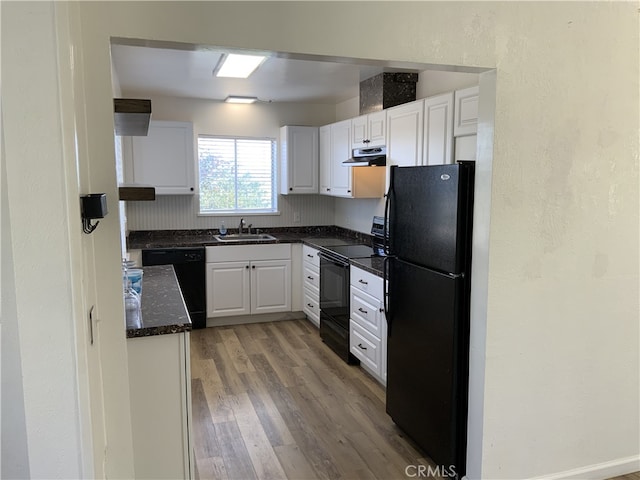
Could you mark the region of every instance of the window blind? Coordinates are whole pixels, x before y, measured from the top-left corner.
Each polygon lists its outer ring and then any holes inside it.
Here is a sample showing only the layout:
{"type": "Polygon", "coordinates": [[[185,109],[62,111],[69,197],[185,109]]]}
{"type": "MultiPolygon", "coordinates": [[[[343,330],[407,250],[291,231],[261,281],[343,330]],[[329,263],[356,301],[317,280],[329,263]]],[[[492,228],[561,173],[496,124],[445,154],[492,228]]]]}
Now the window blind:
{"type": "Polygon", "coordinates": [[[269,139],[219,137],[200,135],[198,139],[200,203],[200,213],[245,212],[249,211],[264,212],[276,211],[275,171],[276,163],[276,141],[269,139]]]}

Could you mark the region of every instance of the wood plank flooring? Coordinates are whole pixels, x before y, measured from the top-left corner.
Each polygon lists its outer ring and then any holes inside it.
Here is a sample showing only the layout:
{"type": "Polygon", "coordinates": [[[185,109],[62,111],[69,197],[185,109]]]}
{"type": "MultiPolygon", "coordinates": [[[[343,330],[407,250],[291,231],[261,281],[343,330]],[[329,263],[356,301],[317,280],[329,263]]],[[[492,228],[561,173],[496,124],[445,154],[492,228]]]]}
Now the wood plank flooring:
{"type": "MultiPolygon", "coordinates": [[[[406,479],[405,468],[409,465],[429,465],[430,461],[397,428],[385,412],[383,388],[358,367],[347,365],[322,343],[316,328],[305,319],[279,322],[219,327],[192,331],[191,336],[193,438],[197,478],[204,479],[284,479],[299,480],[322,479],[406,479]]],[[[610,480],[640,480],[640,473],[633,473],[610,480]]]]}
{"type": "Polygon", "coordinates": [[[208,328],[191,332],[191,347],[193,438],[197,479],[385,479],[406,478],[405,469],[408,465],[429,465],[430,461],[400,431],[385,412],[383,388],[359,368],[345,364],[320,340],[318,330],[305,319],[279,322],[208,328]]]}

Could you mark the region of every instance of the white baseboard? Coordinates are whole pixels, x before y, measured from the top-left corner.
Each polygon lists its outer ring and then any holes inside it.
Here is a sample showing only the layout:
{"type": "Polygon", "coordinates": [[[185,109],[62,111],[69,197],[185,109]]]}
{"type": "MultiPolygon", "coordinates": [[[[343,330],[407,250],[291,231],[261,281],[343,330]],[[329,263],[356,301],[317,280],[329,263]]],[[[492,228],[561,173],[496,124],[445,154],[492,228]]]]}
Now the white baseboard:
{"type": "Polygon", "coordinates": [[[227,317],[207,318],[206,323],[206,327],[224,326],[257,323],[302,319],[306,318],[304,312],[299,311],[295,312],[272,313],[252,315],[244,315],[227,317]]]}
{"type": "Polygon", "coordinates": [[[533,478],[532,480],[602,480],[635,472],[640,471],[640,455],[629,457],[587,466],[565,471],[533,478]]]}

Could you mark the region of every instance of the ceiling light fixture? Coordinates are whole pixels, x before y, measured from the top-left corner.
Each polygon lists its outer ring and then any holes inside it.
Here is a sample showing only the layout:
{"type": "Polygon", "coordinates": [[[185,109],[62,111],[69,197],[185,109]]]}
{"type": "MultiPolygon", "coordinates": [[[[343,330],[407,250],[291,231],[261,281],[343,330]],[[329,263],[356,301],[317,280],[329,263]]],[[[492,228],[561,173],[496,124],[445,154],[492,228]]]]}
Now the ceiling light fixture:
{"type": "Polygon", "coordinates": [[[230,103],[249,104],[256,102],[259,99],[257,97],[249,96],[239,96],[229,95],[225,100],[226,103],[230,103]]]}
{"type": "Polygon", "coordinates": [[[217,69],[215,76],[220,77],[245,78],[249,77],[266,58],[265,56],[248,55],[230,54],[226,54],[217,69]]]}

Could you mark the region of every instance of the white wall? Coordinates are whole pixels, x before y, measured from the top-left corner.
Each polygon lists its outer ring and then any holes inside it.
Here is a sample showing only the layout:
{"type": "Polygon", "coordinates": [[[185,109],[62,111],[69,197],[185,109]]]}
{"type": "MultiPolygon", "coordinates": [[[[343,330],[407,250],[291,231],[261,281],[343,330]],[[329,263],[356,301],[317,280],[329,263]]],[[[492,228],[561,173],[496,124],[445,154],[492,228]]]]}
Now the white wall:
{"type": "Polygon", "coordinates": [[[2,54],[3,70],[3,93],[2,104],[4,144],[3,166],[6,170],[6,186],[3,227],[9,226],[10,238],[3,239],[3,269],[8,285],[3,282],[3,299],[9,300],[6,312],[14,317],[2,322],[9,327],[2,340],[11,342],[8,354],[21,358],[3,358],[3,375],[21,382],[14,392],[4,390],[3,417],[3,456],[6,448],[17,456],[3,461],[3,477],[26,474],[31,478],[79,478],[83,476],[83,448],[77,376],[74,311],[72,294],[71,261],[67,225],[79,222],[79,218],[69,218],[65,190],[65,170],[59,101],[56,35],[53,4],[48,2],[23,4],[2,2],[2,54]],[[5,429],[15,427],[16,444],[12,445],[14,433],[5,429]]]}
{"type": "Polygon", "coordinates": [[[87,72],[96,102],[88,106],[94,132],[109,136],[112,119],[107,116],[110,88],[100,77],[100,70],[108,71],[107,41],[110,35],[352,57],[497,68],[495,134],[492,167],[490,237],[484,252],[488,257],[485,390],[482,434],[470,448],[481,452],[479,463],[470,466],[471,477],[512,478],[543,475],[606,462],[619,462],[638,455],[638,236],[638,87],[638,31],[636,4],[619,3],[371,2],[365,10],[357,3],[241,3],[155,4],[112,2],[83,4],[85,41],[92,54],[87,72]],[[376,37],[354,34],[353,24],[377,23],[376,37]]]}
{"type": "Polygon", "coordinates": [[[419,74],[419,79],[416,90],[416,99],[425,98],[455,90],[461,89],[477,85],[479,81],[477,73],[452,72],[435,70],[425,70],[419,74]]]}
{"type": "MultiPolygon", "coordinates": [[[[109,36],[117,36],[342,56],[496,68],[496,103],[492,165],[482,165],[490,178],[490,217],[488,241],[479,252],[487,259],[485,343],[484,402],[471,409],[482,429],[470,439],[469,478],[502,478],[559,477],[580,471],[581,478],[600,478],[639,469],[639,313],[638,230],[639,209],[638,152],[638,32],[637,3],[607,2],[500,2],[370,2],[365,10],[360,3],[269,3],[87,2],[81,4],[88,123],[91,178],[110,195],[116,195],[109,51],[109,36]],[[353,33],[353,24],[378,24],[375,37],[353,33]]],[[[54,251],[64,251],[57,236],[60,225],[72,221],[59,214],[53,195],[48,205],[54,210],[34,223],[25,213],[33,200],[21,194],[30,189],[12,149],[32,139],[38,119],[32,118],[25,126],[29,139],[16,128],[5,128],[8,184],[9,196],[17,310],[34,309],[32,281],[48,282],[35,276],[34,265],[56,261],[37,249],[45,235],[54,251]]],[[[103,276],[98,288],[106,300],[101,314],[110,321],[122,313],[120,279],[117,271],[119,226],[116,218],[101,223],[94,262],[103,276]]],[[[77,438],[62,420],[69,411],[56,412],[56,418],[35,418],[41,403],[26,400],[32,392],[24,388],[30,457],[40,458],[31,445],[39,439],[36,424],[58,439],[77,438]]],[[[39,335],[31,335],[21,353],[26,382],[36,378],[31,366],[51,348],[62,354],[69,329],[48,332],[61,344],[39,335]]],[[[29,156],[28,175],[48,175],[45,192],[65,187],[49,151],[29,156]]],[[[56,361],[56,371],[36,377],[57,392],[68,386],[72,365],[56,361]]],[[[3,101],[24,88],[56,98],[43,84],[13,83],[3,101]]],[[[67,268],[61,269],[52,290],[36,289],[37,295],[56,292],[64,296],[67,268]]],[[[26,22],[19,25],[42,48],[49,40],[26,22]]],[[[59,302],[43,301],[54,324],[63,321],[59,302]]],[[[3,23],[3,67],[19,67],[25,58],[6,59],[3,23]]],[[[67,451],[71,445],[61,442],[55,447],[67,451]]]]}
{"type": "MultiPolygon", "coordinates": [[[[277,104],[229,105],[222,102],[200,99],[186,99],[166,97],[150,97],[152,101],[152,119],[157,120],[190,121],[194,123],[194,134],[253,136],[279,139],[279,127],[286,125],[305,125],[318,126],[334,122],[336,109],[331,105],[277,104]]],[[[127,221],[129,230],[196,229],[217,228],[223,220],[227,227],[235,227],[239,222],[240,216],[198,216],[198,196],[157,196],[155,202],[127,202],[127,221]]],[[[334,201],[331,197],[312,195],[278,195],[279,215],[244,215],[245,221],[255,227],[330,225],[334,223],[334,201]],[[294,222],[295,212],[300,213],[300,222],[294,222]]]]}
{"type": "Polygon", "coordinates": [[[1,367],[1,399],[0,422],[2,443],[0,469],[0,478],[30,478],[29,466],[25,409],[22,375],[18,320],[15,290],[15,275],[13,263],[13,253],[11,243],[11,226],[9,218],[8,191],[4,142],[4,125],[0,120],[0,146],[1,150],[0,179],[0,235],[1,251],[0,264],[2,268],[0,274],[0,301],[1,355],[0,359],[1,367]]]}

